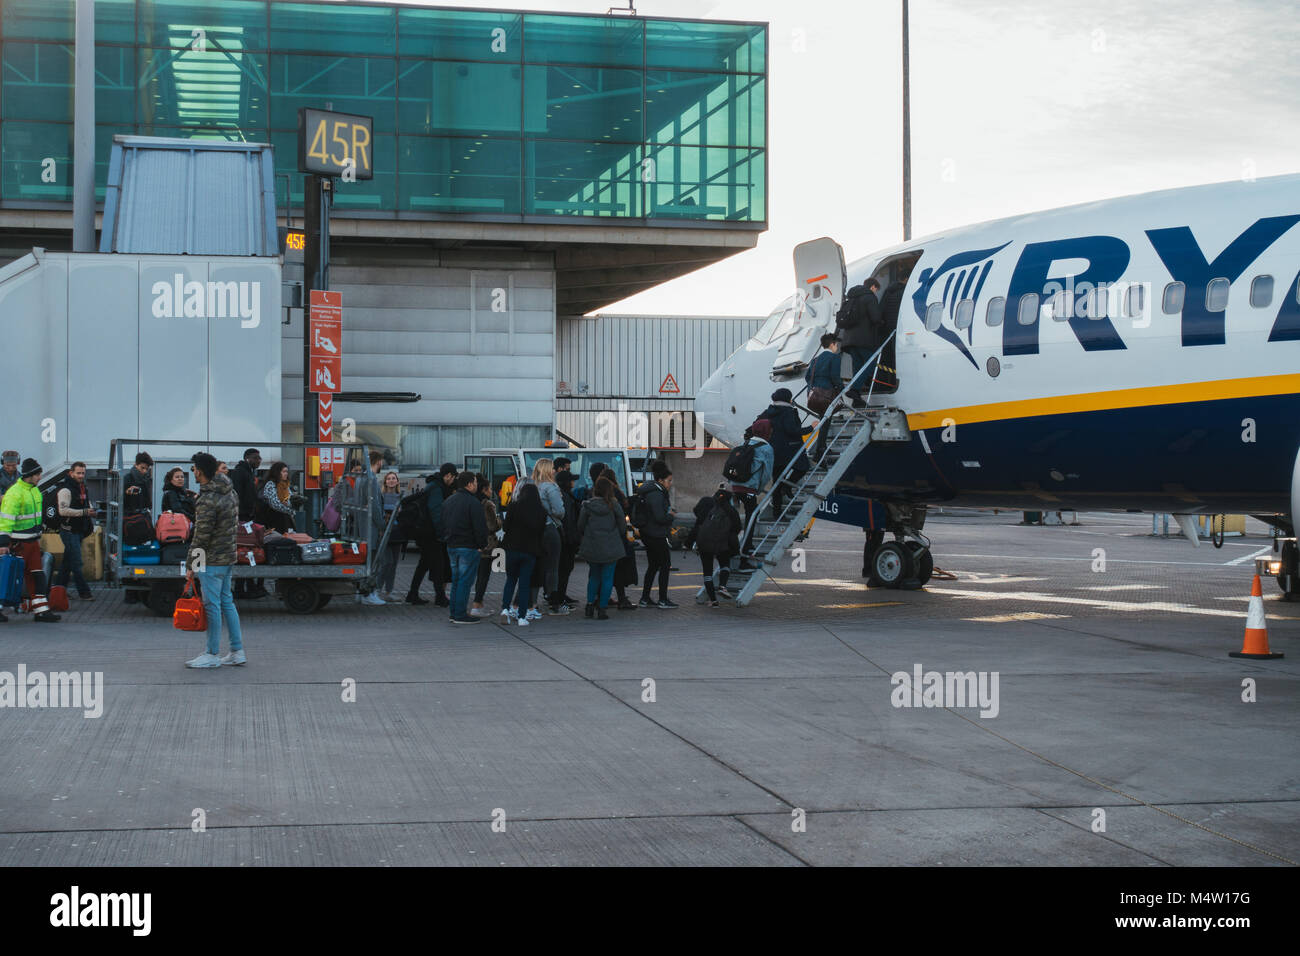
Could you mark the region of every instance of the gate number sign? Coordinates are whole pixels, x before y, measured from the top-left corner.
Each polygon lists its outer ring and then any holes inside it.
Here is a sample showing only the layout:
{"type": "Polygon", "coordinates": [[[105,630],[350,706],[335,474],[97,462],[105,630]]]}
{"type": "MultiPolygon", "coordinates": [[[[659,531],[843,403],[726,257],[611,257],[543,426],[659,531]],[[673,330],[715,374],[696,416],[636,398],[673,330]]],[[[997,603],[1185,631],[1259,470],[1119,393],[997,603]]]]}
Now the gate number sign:
{"type": "Polygon", "coordinates": [[[298,110],[298,145],[299,171],[324,176],[341,176],[350,170],[357,180],[369,180],[373,178],[373,120],[369,117],[305,108],[298,110]]]}

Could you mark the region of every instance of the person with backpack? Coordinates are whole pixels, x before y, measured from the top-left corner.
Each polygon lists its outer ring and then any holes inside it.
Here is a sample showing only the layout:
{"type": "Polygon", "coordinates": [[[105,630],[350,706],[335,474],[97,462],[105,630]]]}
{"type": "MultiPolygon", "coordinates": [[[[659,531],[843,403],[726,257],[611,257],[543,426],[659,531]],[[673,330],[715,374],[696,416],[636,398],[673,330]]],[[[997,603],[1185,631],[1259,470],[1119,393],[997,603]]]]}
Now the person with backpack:
{"type": "MultiPolygon", "coordinates": [[[[866,282],[852,288],[848,292],[836,318],[837,330],[845,352],[851,357],[855,379],[882,341],[883,317],[880,304],[876,294],[880,287],[879,281],[869,277],[866,282]]],[[[860,390],[866,383],[861,379],[857,379],[847,394],[855,408],[866,408],[866,403],[861,399],[860,390]]]]}
{"type": "Polygon", "coordinates": [[[467,470],[459,474],[456,480],[456,491],[443,504],[443,524],[447,548],[451,560],[452,578],[449,617],[452,624],[480,624],[480,617],[467,614],[470,594],[476,580],[481,550],[488,543],[489,537],[482,505],[477,493],[477,475],[467,470]]]}
{"type": "Polygon", "coordinates": [[[573,607],[577,601],[567,595],[567,590],[581,540],[581,535],[578,530],[579,504],[573,493],[574,476],[567,467],[563,470],[556,470],[555,481],[559,488],[564,506],[565,514],[561,529],[561,547],[557,585],[561,603],[573,607]]]}
{"type": "Polygon", "coordinates": [[[647,554],[647,565],[639,607],[648,608],[674,609],[678,606],[669,599],[668,586],[671,564],[671,559],[668,541],[675,512],[671,507],[669,494],[672,484],[672,472],[664,461],[655,461],[652,468],[653,480],[640,485],[633,496],[632,509],[632,520],[638,531],[647,554]],[[651,602],[650,589],[657,574],[659,597],[657,602],[651,602]]]}
{"type": "MultiPolygon", "coordinates": [[[[770,421],[759,418],[744,432],[744,443],[732,449],[724,465],[724,477],[731,483],[731,491],[745,508],[745,524],[749,529],[742,548],[743,555],[747,558],[751,550],[754,532],[751,520],[756,512],[758,496],[771,479],[774,460],[773,450],[767,439],[771,433],[770,421]]],[[[742,560],[741,568],[749,568],[749,561],[742,560]]]]}
{"type": "Polygon", "coordinates": [[[612,589],[616,565],[624,557],[627,534],[626,518],[615,496],[613,482],[602,476],[597,481],[592,493],[583,503],[577,522],[577,529],[580,536],[580,554],[588,563],[587,601],[584,613],[587,618],[608,619],[607,609],[612,589]]]}
{"type": "Polygon", "coordinates": [[[719,607],[718,598],[731,599],[735,596],[726,588],[730,559],[740,551],[738,536],[744,525],[732,501],[732,495],[724,483],[713,495],[701,498],[693,510],[696,518],[695,537],[700,556],[705,587],[710,607],[719,607]],[[714,586],[714,563],[716,559],[718,567],[718,586],[714,586]]]}
{"type": "Polygon", "coordinates": [[[543,553],[532,577],[532,606],[540,617],[542,603],[540,599],[543,595],[550,615],[570,614],[571,608],[561,600],[562,594],[558,594],[559,560],[562,547],[561,530],[565,514],[564,503],[558,486],[554,480],[553,461],[546,457],[537,461],[529,478],[520,482],[515,491],[526,484],[536,485],[548,519],[543,534],[543,553]]]}
{"type": "Polygon", "coordinates": [[[72,464],[67,475],[58,487],[55,507],[57,521],[53,527],[46,521],[46,530],[57,530],[64,547],[64,557],[57,584],[66,589],[70,578],[82,600],[93,600],[93,595],[84,577],[82,567],[82,541],[93,533],[95,512],[90,503],[85,483],[86,464],[78,460],[72,464]]]}
{"type": "Polygon", "coordinates": [[[443,540],[442,517],[442,505],[446,497],[450,497],[457,474],[456,466],[449,462],[442,465],[437,475],[427,476],[424,496],[427,524],[422,523],[420,531],[414,538],[420,550],[420,558],[412,578],[405,603],[416,605],[428,604],[427,600],[419,597],[419,588],[427,572],[436,592],[435,607],[449,607],[450,603],[445,591],[446,585],[448,558],[443,540]]]}
{"type": "Polygon", "coordinates": [[[613,586],[618,598],[617,609],[623,611],[637,610],[637,605],[627,596],[627,588],[637,585],[640,581],[636,562],[635,535],[630,516],[630,503],[619,486],[616,473],[607,465],[598,462],[593,464],[589,470],[593,495],[595,483],[602,477],[608,479],[612,485],[614,498],[625,517],[626,522],[624,548],[624,557],[617,562],[614,572],[613,586]]]}
{"type": "Polygon", "coordinates": [[[812,461],[820,461],[826,445],[828,420],[839,406],[831,406],[843,386],[841,371],[840,344],[835,332],[821,335],[820,343],[822,350],[814,358],[805,374],[809,389],[806,405],[820,418],[817,440],[812,461]]]}
{"type": "Polygon", "coordinates": [[[30,609],[36,621],[44,623],[58,622],[62,617],[50,609],[47,598],[49,582],[45,573],[40,539],[43,519],[43,499],[39,487],[42,469],[36,459],[28,458],[22,462],[18,479],[0,499],[0,555],[11,553],[23,561],[25,572],[25,590],[31,597],[30,609]]]}
{"type": "Polygon", "coordinates": [[[529,625],[530,621],[541,617],[529,608],[530,586],[537,560],[544,553],[543,537],[548,521],[548,517],[535,484],[522,482],[517,484],[504,520],[502,544],[505,550],[506,566],[506,579],[503,593],[501,614],[506,624],[529,625]]]}
{"type": "Polygon", "coordinates": [[[775,482],[772,492],[773,521],[779,517],[786,491],[792,492],[810,466],[806,455],[803,451],[803,428],[798,411],[793,404],[793,397],[789,388],[779,388],[771,394],[772,403],[759,415],[759,419],[767,420],[771,426],[770,442],[773,452],[773,478],[775,482]],[[793,460],[794,464],[784,480],[776,481],[793,460]]]}
{"type": "Polygon", "coordinates": [[[476,580],[474,598],[469,615],[480,618],[492,617],[492,613],[484,608],[484,599],[492,571],[492,566],[499,540],[502,535],[502,525],[498,510],[496,497],[493,493],[489,479],[482,473],[477,473],[477,494],[483,506],[485,523],[490,538],[480,552],[480,561],[476,580]]]}

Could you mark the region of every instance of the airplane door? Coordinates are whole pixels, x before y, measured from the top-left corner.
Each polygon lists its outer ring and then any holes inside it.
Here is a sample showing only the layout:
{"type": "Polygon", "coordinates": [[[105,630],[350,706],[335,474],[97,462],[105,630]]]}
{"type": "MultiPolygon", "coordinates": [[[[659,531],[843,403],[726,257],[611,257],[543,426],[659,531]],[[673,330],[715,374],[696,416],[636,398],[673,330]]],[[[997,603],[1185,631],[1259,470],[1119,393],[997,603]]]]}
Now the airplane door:
{"type": "Polygon", "coordinates": [[[773,377],[787,378],[802,373],[817,351],[821,334],[834,327],[834,319],[845,292],[846,270],[842,247],[831,239],[823,237],[796,245],[793,254],[796,278],[795,315],[789,331],[773,363],[773,377]]]}

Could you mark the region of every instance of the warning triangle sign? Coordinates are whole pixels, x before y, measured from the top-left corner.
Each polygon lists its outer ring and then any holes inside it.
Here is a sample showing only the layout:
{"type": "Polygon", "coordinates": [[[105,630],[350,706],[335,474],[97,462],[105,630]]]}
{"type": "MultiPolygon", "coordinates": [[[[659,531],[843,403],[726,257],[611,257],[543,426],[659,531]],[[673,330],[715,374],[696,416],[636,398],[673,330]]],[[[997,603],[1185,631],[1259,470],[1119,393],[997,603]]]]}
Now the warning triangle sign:
{"type": "Polygon", "coordinates": [[[659,388],[660,394],[680,394],[680,389],[673,375],[669,372],[665,377],[659,388]]]}

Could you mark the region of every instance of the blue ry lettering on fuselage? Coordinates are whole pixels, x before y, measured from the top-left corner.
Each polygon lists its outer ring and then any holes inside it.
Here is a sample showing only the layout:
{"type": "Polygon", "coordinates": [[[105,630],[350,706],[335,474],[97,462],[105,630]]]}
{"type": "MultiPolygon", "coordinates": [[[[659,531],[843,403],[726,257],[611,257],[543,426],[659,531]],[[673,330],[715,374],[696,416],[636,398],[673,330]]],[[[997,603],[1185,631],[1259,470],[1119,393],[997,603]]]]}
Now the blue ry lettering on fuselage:
{"type": "MultiPolygon", "coordinates": [[[[1007,294],[1006,318],[1003,323],[1003,355],[1037,354],[1039,350],[1039,321],[1021,325],[1018,318],[1019,304],[1022,296],[1028,294],[1042,295],[1050,282],[1064,282],[1072,276],[1050,274],[1054,261],[1085,259],[1089,266],[1071,277],[1075,290],[1113,283],[1122,276],[1130,261],[1130,250],[1126,243],[1116,237],[1099,235],[1026,244],[1013,272],[1007,294]]],[[[1068,316],[1069,325],[1085,351],[1123,350],[1126,346],[1109,320],[1103,314],[1091,319],[1075,312],[1068,316]]]]}

